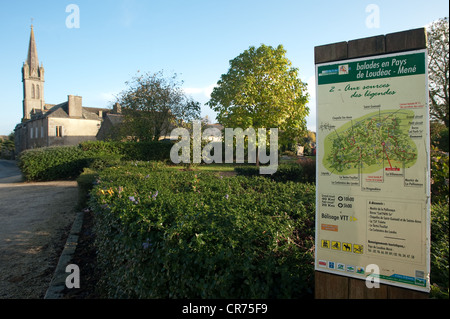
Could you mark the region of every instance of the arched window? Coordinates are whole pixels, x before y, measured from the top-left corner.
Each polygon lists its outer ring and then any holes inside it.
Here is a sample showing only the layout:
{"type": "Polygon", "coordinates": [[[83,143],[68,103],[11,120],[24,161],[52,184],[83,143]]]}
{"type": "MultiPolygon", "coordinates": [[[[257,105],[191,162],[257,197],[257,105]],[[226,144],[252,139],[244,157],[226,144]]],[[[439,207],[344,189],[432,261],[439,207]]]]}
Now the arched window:
{"type": "Polygon", "coordinates": [[[34,99],[35,97],[35,86],[36,85],[32,84],[32,90],[31,94],[32,96],[30,97],[34,99]]]}
{"type": "Polygon", "coordinates": [[[36,98],[39,99],[40,99],[40,89],[39,85],[36,85],[36,98]]]}

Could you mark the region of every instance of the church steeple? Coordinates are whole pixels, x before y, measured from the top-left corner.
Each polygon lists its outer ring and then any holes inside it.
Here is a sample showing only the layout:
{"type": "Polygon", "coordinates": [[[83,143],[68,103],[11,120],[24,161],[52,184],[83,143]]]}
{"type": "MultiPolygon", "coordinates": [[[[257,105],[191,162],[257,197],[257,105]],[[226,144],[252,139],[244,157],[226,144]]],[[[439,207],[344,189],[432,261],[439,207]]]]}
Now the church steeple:
{"type": "Polygon", "coordinates": [[[38,57],[33,25],[31,25],[31,29],[28,50],[27,58],[22,67],[22,77],[24,98],[23,101],[23,120],[27,120],[30,119],[33,112],[43,112],[45,103],[44,100],[44,67],[39,65],[38,57]]]}
{"type": "Polygon", "coordinates": [[[31,30],[29,43],[27,59],[27,63],[31,71],[32,69],[37,70],[39,69],[39,65],[37,51],[34,33],[33,26],[32,24],[31,26],[31,30]]]}

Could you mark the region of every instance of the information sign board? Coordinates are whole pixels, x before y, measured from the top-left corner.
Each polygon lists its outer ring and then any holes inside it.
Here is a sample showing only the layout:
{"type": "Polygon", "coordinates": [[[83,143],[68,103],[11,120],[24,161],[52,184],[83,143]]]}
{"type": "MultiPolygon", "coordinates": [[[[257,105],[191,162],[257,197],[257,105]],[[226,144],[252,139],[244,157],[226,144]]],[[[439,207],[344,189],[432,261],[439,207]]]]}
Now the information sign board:
{"type": "Polygon", "coordinates": [[[326,63],[316,65],[317,116],[316,237],[315,270],[357,278],[366,279],[368,275],[375,277],[382,283],[423,291],[429,291],[430,207],[429,119],[426,50],[413,51],[326,63]]]}

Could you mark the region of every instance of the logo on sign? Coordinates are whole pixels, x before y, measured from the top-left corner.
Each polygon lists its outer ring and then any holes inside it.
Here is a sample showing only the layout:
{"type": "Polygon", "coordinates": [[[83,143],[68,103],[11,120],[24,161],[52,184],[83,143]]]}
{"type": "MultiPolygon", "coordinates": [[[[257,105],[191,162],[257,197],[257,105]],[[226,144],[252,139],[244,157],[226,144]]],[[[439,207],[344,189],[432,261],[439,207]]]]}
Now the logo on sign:
{"type": "Polygon", "coordinates": [[[349,69],[348,64],[344,64],[346,65],[339,65],[339,75],[345,75],[349,73],[349,69]]]}

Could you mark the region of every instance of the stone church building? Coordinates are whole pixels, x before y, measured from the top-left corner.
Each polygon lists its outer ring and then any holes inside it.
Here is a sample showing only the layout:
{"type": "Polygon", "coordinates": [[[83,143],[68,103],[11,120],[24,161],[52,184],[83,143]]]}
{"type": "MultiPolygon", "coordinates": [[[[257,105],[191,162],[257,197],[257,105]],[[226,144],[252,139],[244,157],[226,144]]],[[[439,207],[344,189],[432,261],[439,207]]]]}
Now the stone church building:
{"type": "Polygon", "coordinates": [[[82,107],[82,96],[68,95],[67,101],[57,104],[46,104],[44,98],[44,65],[39,65],[37,49],[32,25],[31,30],[27,58],[22,67],[23,97],[23,117],[21,122],[15,126],[15,141],[16,155],[26,149],[59,145],[75,145],[83,141],[102,139],[107,135],[107,131],[115,125],[121,122],[120,106],[116,103],[113,109],[82,107]]]}

